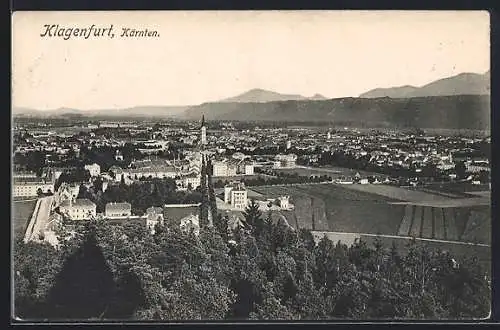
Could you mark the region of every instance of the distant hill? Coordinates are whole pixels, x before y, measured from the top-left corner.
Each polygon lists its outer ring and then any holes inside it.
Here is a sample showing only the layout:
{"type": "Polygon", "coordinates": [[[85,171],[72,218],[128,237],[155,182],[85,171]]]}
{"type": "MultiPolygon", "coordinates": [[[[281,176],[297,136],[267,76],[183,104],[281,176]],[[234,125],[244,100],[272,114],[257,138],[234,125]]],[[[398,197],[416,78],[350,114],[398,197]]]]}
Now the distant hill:
{"type": "Polygon", "coordinates": [[[260,121],[309,122],[329,122],[335,124],[363,127],[407,127],[430,128],[459,129],[490,129],[490,97],[486,95],[456,95],[454,96],[443,96],[404,98],[341,98],[325,100],[295,100],[261,103],[257,102],[251,103],[225,102],[207,103],[189,108],[183,116],[187,119],[197,119],[203,113],[208,120],[260,121]]]}
{"type": "Polygon", "coordinates": [[[323,95],[317,94],[311,97],[306,97],[301,95],[295,94],[283,94],[271,91],[256,88],[236,96],[221,100],[218,102],[225,103],[261,103],[278,101],[297,100],[322,100],[326,99],[323,95]]]}
{"type": "Polygon", "coordinates": [[[417,87],[406,85],[406,86],[387,88],[376,88],[360,95],[361,98],[376,98],[380,97],[403,98],[415,97],[438,96],[465,95],[490,95],[490,70],[484,74],[468,73],[462,73],[457,75],[432,82],[421,87],[417,87]]]}
{"type": "Polygon", "coordinates": [[[37,110],[28,108],[16,107],[12,108],[12,113],[14,116],[33,117],[44,117],[48,118],[53,117],[62,117],[70,115],[72,116],[93,117],[112,117],[148,118],[175,118],[183,114],[190,106],[139,106],[135,107],[122,109],[109,109],[89,110],[85,110],[66,108],[62,108],[51,110],[37,110]]]}

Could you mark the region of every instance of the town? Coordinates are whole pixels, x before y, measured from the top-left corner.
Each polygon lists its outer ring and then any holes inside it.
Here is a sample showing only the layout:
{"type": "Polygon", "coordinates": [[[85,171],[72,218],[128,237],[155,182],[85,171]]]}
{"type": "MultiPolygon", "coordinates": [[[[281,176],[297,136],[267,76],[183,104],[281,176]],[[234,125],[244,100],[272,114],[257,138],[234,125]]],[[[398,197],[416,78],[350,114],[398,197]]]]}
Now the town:
{"type": "MultiPolygon", "coordinates": [[[[99,217],[114,222],[140,222],[152,230],[157,223],[167,218],[185,228],[199,228],[199,208],[201,201],[202,166],[206,166],[215,187],[217,209],[229,217],[234,225],[242,225],[243,213],[253,199],[263,212],[270,212],[285,219],[282,214],[294,209],[294,198],[284,189],[282,194],[262,193],[263,187],[321,184],[332,185],[380,185],[452,196],[456,189],[481,191],[490,189],[490,139],[486,136],[450,136],[424,133],[423,131],[408,132],[370,130],[364,132],[357,129],[313,127],[278,127],[264,123],[247,124],[241,129],[241,123],[225,122],[205,122],[204,116],[200,122],[182,122],[168,121],[157,123],[66,120],[62,122],[20,119],[14,128],[14,148],[13,199],[20,203],[38,198],[30,219],[23,219],[15,227],[22,232],[26,240],[44,239],[56,244],[54,229],[57,225],[99,217]],[[168,191],[150,204],[134,195],[148,182],[166,186],[168,191]],[[128,190],[129,198],[119,191],[128,190]]],[[[300,213],[308,210],[294,210],[300,213]]]]}

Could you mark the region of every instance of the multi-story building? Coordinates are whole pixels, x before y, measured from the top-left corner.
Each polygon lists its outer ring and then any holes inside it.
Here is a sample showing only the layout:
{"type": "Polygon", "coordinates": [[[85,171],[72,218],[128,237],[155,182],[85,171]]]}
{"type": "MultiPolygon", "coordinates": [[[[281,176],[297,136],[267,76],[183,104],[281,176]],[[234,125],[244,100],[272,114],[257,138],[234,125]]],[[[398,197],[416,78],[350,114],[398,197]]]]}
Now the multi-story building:
{"type": "Polygon", "coordinates": [[[220,161],[216,161],[212,163],[212,172],[214,177],[218,177],[227,176],[228,171],[227,164],[226,162],[220,161]]]}
{"type": "Polygon", "coordinates": [[[107,218],[126,217],[131,216],[131,204],[126,202],[110,202],[112,203],[107,203],[105,206],[105,217],[107,218]]]}
{"type": "Polygon", "coordinates": [[[26,178],[14,178],[13,187],[13,197],[33,197],[37,196],[39,192],[46,193],[54,192],[54,184],[50,181],[46,181],[39,178],[30,178],[24,177],[26,178]]]}
{"type": "Polygon", "coordinates": [[[191,189],[193,190],[200,186],[201,182],[201,176],[197,174],[192,174],[194,175],[190,175],[184,176],[176,180],[176,182],[178,189],[184,190],[191,189]]]}
{"type": "Polygon", "coordinates": [[[247,204],[247,191],[243,183],[239,182],[232,182],[224,187],[224,201],[226,204],[230,204],[233,208],[242,210],[246,208],[247,204]]]}
{"type": "Polygon", "coordinates": [[[297,158],[298,157],[294,154],[286,154],[288,155],[278,154],[280,155],[276,155],[275,160],[279,162],[280,162],[280,167],[282,168],[286,168],[295,167],[297,158]]]}
{"type": "Polygon", "coordinates": [[[173,166],[163,165],[158,166],[151,166],[139,168],[129,169],[124,170],[123,174],[124,174],[126,178],[136,179],[152,177],[153,178],[174,178],[180,175],[180,171],[173,166]]]}
{"type": "Polygon", "coordinates": [[[245,171],[244,169],[244,174],[247,175],[254,175],[254,165],[252,164],[245,164],[244,167],[245,171]]]}
{"type": "Polygon", "coordinates": [[[60,212],[65,215],[72,220],[87,220],[92,218],[96,216],[96,204],[88,199],[70,199],[62,202],[59,206],[60,212]]]}
{"type": "Polygon", "coordinates": [[[35,178],[37,177],[36,173],[32,172],[14,172],[13,174],[13,178],[17,179],[28,178],[35,178]]]}

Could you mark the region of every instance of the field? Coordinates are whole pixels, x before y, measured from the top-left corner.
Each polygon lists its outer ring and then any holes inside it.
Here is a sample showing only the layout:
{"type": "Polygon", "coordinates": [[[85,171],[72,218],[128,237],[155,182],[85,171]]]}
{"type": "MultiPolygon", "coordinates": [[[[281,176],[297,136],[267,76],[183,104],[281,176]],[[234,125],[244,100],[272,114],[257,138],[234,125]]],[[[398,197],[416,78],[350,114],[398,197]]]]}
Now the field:
{"type": "Polygon", "coordinates": [[[285,216],[291,225],[297,228],[306,228],[317,231],[394,235],[454,241],[460,241],[487,244],[491,244],[491,216],[490,207],[487,203],[483,205],[477,201],[485,202],[483,198],[455,199],[402,188],[380,185],[350,185],[317,184],[313,185],[275,186],[255,187],[251,189],[272,199],[282,195],[289,195],[296,209],[285,216]],[[400,202],[405,199],[410,201],[400,202]]]}
{"type": "Polygon", "coordinates": [[[22,236],[26,228],[28,222],[31,216],[37,201],[36,200],[24,201],[14,201],[12,204],[12,220],[11,224],[12,224],[15,236],[22,236]]]}
{"type": "Polygon", "coordinates": [[[410,204],[423,206],[436,207],[457,207],[466,206],[470,207],[479,206],[486,206],[490,204],[490,198],[485,194],[471,194],[449,193],[445,193],[426,191],[419,189],[406,188],[386,185],[372,185],[368,184],[364,185],[356,184],[344,186],[348,189],[373,194],[400,201],[396,203],[410,204]]]}
{"type": "Polygon", "coordinates": [[[469,193],[480,191],[489,191],[490,189],[489,184],[474,185],[469,182],[450,182],[446,183],[427,183],[423,189],[428,189],[437,191],[457,194],[461,194],[469,197],[469,193]]]}
{"type": "Polygon", "coordinates": [[[391,199],[344,188],[342,185],[316,185],[257,187],[251,188],[259,193],[271,197],[275,197],[288,194],[291,198],[291,203],[295,205],[294,213],[296,218],[295,223],[289,223],[295,227],[323,231],[350,232],[363,232],[367,233],[396,235],[403,215],[404,205],[393,205],[388,203],[391,199]]]}
{"type": "Polygon", "coordinates": [[[356,184],[351,185],[345,185],[348,189],[384,196],[393,199],[397,200],[414,202],[433,201],[433,202],[440,201],[447,201],[452,198],[444,196],[430,193],[413,189],[408,189],[394,186],[386,185],[376,185],[368,184],[364,185],[356,184]]]}

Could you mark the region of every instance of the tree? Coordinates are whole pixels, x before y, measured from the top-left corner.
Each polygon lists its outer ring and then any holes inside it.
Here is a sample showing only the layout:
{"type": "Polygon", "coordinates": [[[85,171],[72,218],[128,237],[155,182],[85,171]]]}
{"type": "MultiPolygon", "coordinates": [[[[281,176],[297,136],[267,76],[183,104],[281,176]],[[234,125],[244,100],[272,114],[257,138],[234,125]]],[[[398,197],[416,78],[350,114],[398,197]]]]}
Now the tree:
{"type": "Polygon", "coordinates": [[[72,255],[68,257],[56,279],[55,284],[50,291],[47,300],[45,311],[50,318],[72,319],[77,320],[82,319],[97,318],[101,319],[105,317],[110,305],[114,289],[114,283],[112,273],[106,264],[103,256],[93,236],[88,236],[81,247],[72,255]]]}
{"type": "Polygon", "coordinates": [[[255,305],[255,312],[251,312],[249,316],[250,319],[259,320],[291,320],[298,319],[300,315],[297,315],[291,311],[287,305],[283,305],[277,297],[277,294],[275,290],[273,282],[267,282],[263,288],[263,295],[262,302],[255,305]]]}
{"type": "Polygon", "coordinates": [[[464,179],[466,176],[466,166],[464,162],[463,161],[459,161],[455,163],[455,171],[458,179],[464,179]]]}
{"type": "Polygon", "coordinates": [[[263,227],[263,223],[262,214],[260,210],[258,205],[254,199],[252,199],[250,203],[247,207],[243,213],[246,223],[253,227],[252,228],[252,229],[254,233],[258,236],[263,227]]]}

